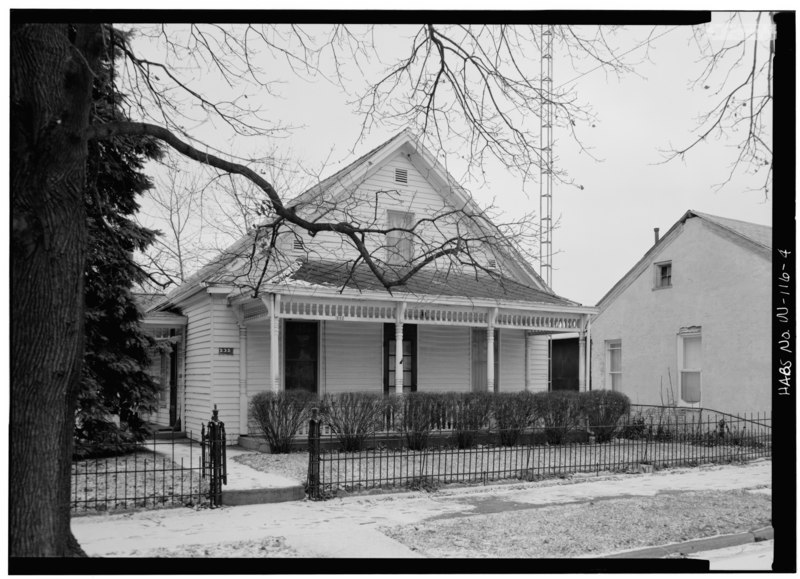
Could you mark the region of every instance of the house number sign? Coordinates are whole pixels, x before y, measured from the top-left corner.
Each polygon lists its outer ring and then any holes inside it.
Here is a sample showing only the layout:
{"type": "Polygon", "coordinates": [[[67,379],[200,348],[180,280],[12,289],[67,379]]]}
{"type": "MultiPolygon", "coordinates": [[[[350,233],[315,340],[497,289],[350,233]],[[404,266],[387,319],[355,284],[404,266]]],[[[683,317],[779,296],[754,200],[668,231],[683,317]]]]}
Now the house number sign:
{"type": "Polygon", "coordinates": [[[220,347],[218,350],[219,355],[233,355],[234,351],[234,347],[220,347]]]}

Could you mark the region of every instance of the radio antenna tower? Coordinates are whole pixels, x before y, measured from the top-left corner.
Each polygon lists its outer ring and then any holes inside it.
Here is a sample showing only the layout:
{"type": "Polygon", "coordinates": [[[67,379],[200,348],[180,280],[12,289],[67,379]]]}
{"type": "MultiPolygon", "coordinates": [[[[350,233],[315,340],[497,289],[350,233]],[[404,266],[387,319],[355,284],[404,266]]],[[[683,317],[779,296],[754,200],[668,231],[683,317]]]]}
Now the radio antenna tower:
{"type": "Polygon", "coordinates": [[[552,212],[553,174],[553,101],[552,97],[553,69],[552,47],[553,43],[553,27],[549,25],[540,25],[541,48],[540,69],[540,142],[541,148],[540,171],[540,228],[539,235],[540,271],[547,285],[552,289],[552,257],[553,253],[552,236],[553,231],[552,212]]]}

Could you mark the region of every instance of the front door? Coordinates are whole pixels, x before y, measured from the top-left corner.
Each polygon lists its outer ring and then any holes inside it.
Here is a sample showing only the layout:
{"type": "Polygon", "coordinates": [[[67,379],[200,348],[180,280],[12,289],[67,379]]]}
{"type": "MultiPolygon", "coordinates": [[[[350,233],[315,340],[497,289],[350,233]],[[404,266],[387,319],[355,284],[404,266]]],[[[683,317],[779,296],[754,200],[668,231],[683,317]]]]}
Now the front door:
{"type": "Polygon", "coordinates": [[[562,390],[579,391],[579,347],[578,338],[569,338],[551,340],[551,389],[555,391],[562,390]]]}
{"type": "Polygon", "coordinates": [[[303,390],[316,394],[318,381],[318,322],[300,322],[286,321],[285,326],[284,359],[284,367],[285,387],[286,391],[298,391],[303,390]]]}
{"type": "MultiPolygon", "coordinates": [[[[416,368],[417,340],[417,326],[412,324],[403,324],[403,343],[402,347],[403,355],[402,365],[403,371],[403,393],[413,392],[417,391],[417,372],[416,368]]],[[[385,394],[394,393],[396,381],[396,341],[395,324],[384,324],[384,390],[385,394]]]]}

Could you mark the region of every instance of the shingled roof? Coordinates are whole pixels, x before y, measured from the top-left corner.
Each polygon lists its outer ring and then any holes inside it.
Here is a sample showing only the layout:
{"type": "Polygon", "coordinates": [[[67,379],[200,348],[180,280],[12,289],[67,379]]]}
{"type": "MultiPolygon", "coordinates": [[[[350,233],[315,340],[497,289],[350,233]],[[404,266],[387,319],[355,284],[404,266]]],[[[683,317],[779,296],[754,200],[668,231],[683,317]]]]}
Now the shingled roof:
{"type": "MultiPolygon", "coordinates": [[[[406,285],[393,287],[391,292],[398,294],[462,297],[474,299],[505,301],[517,301],[566,306],[579,306],[576,302],[526,286],[515,281],[498,275],[491,275],[485,272],[466,273],[422,269],[413,276],[406,285]]],[[[383,287],[366,265],[362,263],[353,267],[353,263],[329,260],[315,260],[304,262],[290,275],[283,279],[284,283],[300,282],[317,286],[362,291],[383,291],[383,287]]]]}
{"type": "Polygon", "coordinates": [[[683,217],[681,221],[685,221],[691,215],[695,216],[724,228],[745,239],[751,241],[768,249],[772,249],[772,228],[768,226],[727,218],[712,215],[691,210],[683,217]]]}

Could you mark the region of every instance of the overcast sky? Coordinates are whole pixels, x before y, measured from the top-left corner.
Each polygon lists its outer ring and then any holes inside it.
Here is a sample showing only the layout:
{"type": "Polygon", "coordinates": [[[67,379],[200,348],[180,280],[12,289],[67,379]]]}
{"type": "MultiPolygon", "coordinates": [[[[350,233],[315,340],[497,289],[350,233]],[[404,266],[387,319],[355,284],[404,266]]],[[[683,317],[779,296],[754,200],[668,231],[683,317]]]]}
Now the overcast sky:
{"type": "MultiPolygon", "coordinates": [[[[689,209],[767,225],[771,224],[771,199],[757,189],[762,181],[739,173],[719,191],[714,186],[726,180],[732,156],[729,141],[710,141],[692,151],[685,160],[663,164],[662,150],[688,143],[696,117],[709,108],[708,92],[689,90],[689,83],[698,71],[698,54],[692,45],[689,27],[663,26],[650,46],[649,59],[636,67],[636,73],[617,78],[599,70],[587,72],[588,67],[576,70],[565,55],[554,54],[554,87],[568,83],[599,118],[594,127],[582,127],[581,137],[599,162],[582,153],[566,133],[556,132],[555,154],[561,167],[582,187],[555,185],[553,211],[560,224],[554,233],[553,288],[559,295],[593,306],[653,244],[653,227],[660,227],[662,235],[689,209]]],[[[313,172],[325,166],[322,178],[397,133],[397,126],[374,128],[359,142],[361,119],[348,102],[352,96],[321,80],[310,82],[289,74],[281,75],[280,99],[269,98],[269,109],[272,117],[298,127],[279,140],[269,139],[270,144],[299,160],[313,172]]],[[[538,184],[530,183],[524,192],[522,181],[498,165],[486,166],[486,183],[463,182],[481,204],[493,202],[510,215],[539,210],[538,184]]],[[[619,45],[633,50],[641,43],[643,28],[633,27],[618,40],[619,45]]],[[[402,53],[407,43],[384,44],[384,60],[390,60],[392,47],[402,53]]],[[[202,138],[220,142],[212,129],[197,129],[202,138]]],[[[242,144],[233,140],[227,144],[238,150],[242,144]]],[[[644,52],[640,49],[629,54],[633,58],[644,52]]],[[[457,159],[447,159],[457,167],[457,159]]]]}

